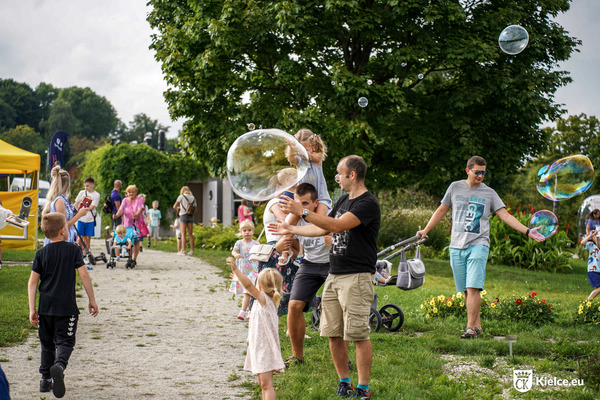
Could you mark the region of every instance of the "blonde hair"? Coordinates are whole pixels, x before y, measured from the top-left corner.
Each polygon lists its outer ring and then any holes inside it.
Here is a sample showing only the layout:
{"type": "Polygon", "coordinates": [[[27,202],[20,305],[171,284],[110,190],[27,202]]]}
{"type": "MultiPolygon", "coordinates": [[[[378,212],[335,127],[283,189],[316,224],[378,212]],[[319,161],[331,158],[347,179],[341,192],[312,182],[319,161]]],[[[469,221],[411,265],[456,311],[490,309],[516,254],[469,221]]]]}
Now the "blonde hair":
{"type": "Polygon", "coordinates": [[[295,134],[295,138],[301,143],[307,142],[312,148],[313,152],[318,153],[322,153],[322,159],[324,160],[327,155],[327,147],[319,135],[315,134],[310,130],[306,128],[302,128],[295,134]]]}
{"type": "Polygon", "coordinates": [[[183,186],[180,191],[180,194],[192,194],[191,191],[188,186],[183,186]]]}
{"type": "Polygon", "coordinates": [[[136,185],[128,185],[126,189],[126,193],[128,193],[132,191],[134,191],[137,197],[138,191],[138,189],[136,185]]]}
{"type": "Polygon", "coordinates": [[[244,220],[246,221],[242,221],[239,225],[239,228],[240,232],[244,229],[246,228],[255,229],[255,227],[252,221],[248,220],[244,220]]]}
{"type": "MultiPolygon", "coordinates": [[[[66,170],[62,169],[58,166],[55,166],[51,171],[51,182],[46,199],[48,200],[42,211],[42,215],[47,214],[50,210],[51,205],[52,201],[58,197],[59,195],[63,195],[68,198],[70,194],[70,187],[71,179],[69,174],[66,170]]],[[[65,207],[69,206],[65,203],[65,207]]]]}
{"type": "Polygon", "coordinates": [[[272,268],[264,268],[259,274],[257,279],[257,283],[261,291],[273,299],[274,303],[278,308],[282,295],[283,276],[276,269],[272,268]]]}
{"type": "Polygon", "coordinates": [[[41,229],[44,234],[48,239],[52,239],[57,238],[59,234],[61,229],[65,227],[67,223],[66,218],[62,213],[56,212],[51,212],[42,216],[41,223],[41,229]]]}
{"type": "Polygon", "coordinates": [[[121,234],[121,233],[125,234],[127,231],[126,227],[123,225],[118,225],[115,231],[117,234],[121,234]]]}

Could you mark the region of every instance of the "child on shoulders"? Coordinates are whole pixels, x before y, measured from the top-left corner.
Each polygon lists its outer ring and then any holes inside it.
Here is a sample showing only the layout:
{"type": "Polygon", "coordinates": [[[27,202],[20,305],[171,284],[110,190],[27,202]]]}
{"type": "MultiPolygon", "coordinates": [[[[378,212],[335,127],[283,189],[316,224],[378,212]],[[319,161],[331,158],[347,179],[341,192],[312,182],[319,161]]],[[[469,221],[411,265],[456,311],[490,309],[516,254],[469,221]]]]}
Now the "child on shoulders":
{"type": "Polygon", "coordinates": [[[590,301],[600,293],[600,246],[598,234],[599,234],[597,230],[591,230],[583,239],[581,243],[585,250],[589,252],[587,272],[589,282],[594,289],[588,296],[587,300],[590,301]]]}

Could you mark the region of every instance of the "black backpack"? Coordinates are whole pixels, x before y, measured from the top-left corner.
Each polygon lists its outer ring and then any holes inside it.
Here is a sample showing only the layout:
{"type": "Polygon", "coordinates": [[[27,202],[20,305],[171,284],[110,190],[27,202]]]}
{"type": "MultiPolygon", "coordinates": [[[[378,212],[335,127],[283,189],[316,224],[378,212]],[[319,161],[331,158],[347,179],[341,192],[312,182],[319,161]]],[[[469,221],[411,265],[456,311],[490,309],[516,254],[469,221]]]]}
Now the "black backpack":
{"type": "Polygon", "coordinates": [[[112,202],[110,194],[109,194],[106,198],[102,209],[104,213],[109,214],[111,214],[113,210],[113,206],[114,206],[113,202],[112,202]]]}

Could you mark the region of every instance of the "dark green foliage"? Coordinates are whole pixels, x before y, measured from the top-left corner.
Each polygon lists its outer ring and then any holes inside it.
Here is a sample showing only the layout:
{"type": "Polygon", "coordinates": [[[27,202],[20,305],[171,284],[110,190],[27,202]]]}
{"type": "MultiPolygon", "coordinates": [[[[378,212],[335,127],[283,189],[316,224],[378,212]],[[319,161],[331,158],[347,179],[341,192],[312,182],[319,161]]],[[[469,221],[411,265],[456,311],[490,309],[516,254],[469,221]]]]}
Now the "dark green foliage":
{"type": "Polygon", "coordinates": [[[118,179],[123,182],[123,189],[132,184],[137,186],[139,195],[143,193],[147,195],[146,203],[150,208],[152,200],[158,200],[164,223],[171,222],[167,220],[167,211],[171,209],[179,195],[181,187],[191,180],[201,180],[206,178],[206,170],[195,161],[178,154],[168,154],[160,152],[144,144],[134,145],[122,144],[118,146],[104,146],[88,155],[89,162],[94,165],[95,171],[91,174],[97,181],[97,189],[104,197],[111,192],[114,180],[118,179]],[[93,154],[97,152],[97,158],[93,154]]]}
{"type": "Polygon", "coordinates": [[[495,169],[488,180],[497,190],[507,186],[509,177],[520,166],[524,154],[534,156],[544,149],[545,132],[538,128],[539,123],[557,118],[560,108],[551,101],[556,90],[570,81],[567,72],[555,70],[557,62],[568,59],[578,42],[553,21],[556,15],[569,9],[569,1],[511,0],[461,2],[416,0],[410,1],[300,1],[228,0],[218,1],[150,0],[149,23],[158,32],[151,43],[171,89],[165,94],[173,118],[189,118],[182,133],[184,149],[197,155],[213,174],[224,176],[227,150],[249,123],[295,132],[304,126],[321,135],[331,151],[323,167],[331,185],[337,160],[351,152],[363,156],[370,167],[366,185],[372,189],[414,185],[441,197],[448,183],[463,176],[465,161],[473,154],[484,156],[495,169]],[[498,34],[508,25],[519,23],[527,29],[531,38],[527,49],[517,56],[505,55],[497,45],[498,34]],[[357,100],[364,95],[370,102],[366,108],[358,107],[357,100]]]}
{"type": "MultiPolygon", "coordinates": [[[[401,188],[394,191],[382,191],[376,195],[381,208],[381,224],[378,242],[379,248],[384,248],[415,235],[419,228],[424,228],[439,204],[435,198],[415,189],[407,189],[401,188]]],[[[452,223],[448,215],[439,225],[428,234],[427,247],[439,251],[449,244],[449,229],[452,223]]]]}
{"type": "MultiPolygon", "coordinates": [[[[572,244],[564,231],[560,231],[543,242],[539,243],[510,228],[495,215],[490,218],[490,245],[489,262],[496,264],[513,265],[520,268],[535,270],[566,273],[570,273],[572,269],[569,263],[573,253],[572,244]]],[[[527,227],[532,214],[526,211],[521,213],[517,212],[513,215],[527,227]]]]}

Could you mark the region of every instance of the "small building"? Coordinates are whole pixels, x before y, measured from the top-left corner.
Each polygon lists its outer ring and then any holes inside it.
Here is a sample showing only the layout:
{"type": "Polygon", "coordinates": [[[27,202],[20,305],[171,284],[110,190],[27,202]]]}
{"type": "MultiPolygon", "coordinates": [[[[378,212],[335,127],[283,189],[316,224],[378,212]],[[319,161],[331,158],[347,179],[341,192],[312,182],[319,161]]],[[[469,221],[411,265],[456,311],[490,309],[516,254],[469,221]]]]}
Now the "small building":
{"type": "Polygon", "coordinates": [[[237,210],[241,202],[241,198],[235,194],[231,188],[228,179],[210,178],[204,182],[190,182],[187,184],[195,198],[197,199],[198,205],[195,216],[195,222],[209,227],[211,219],[216,217],[220,223],[226,226],[231,225],[237,217],[237,210]]]}

